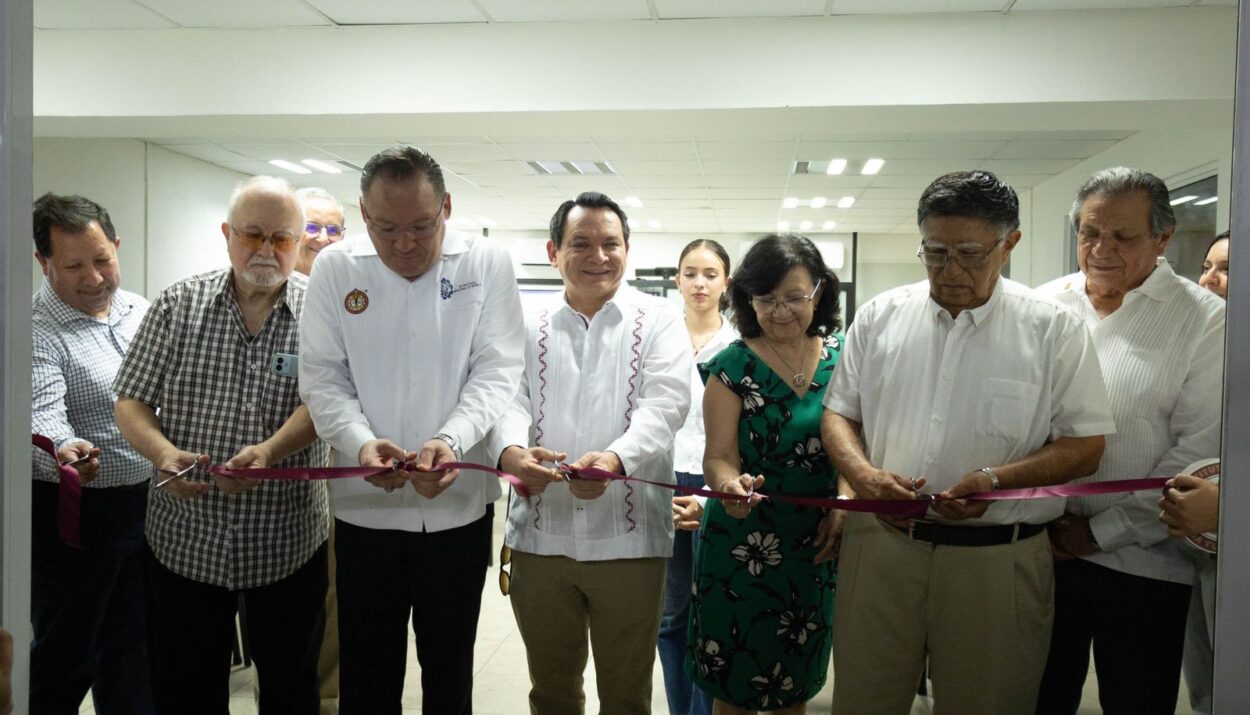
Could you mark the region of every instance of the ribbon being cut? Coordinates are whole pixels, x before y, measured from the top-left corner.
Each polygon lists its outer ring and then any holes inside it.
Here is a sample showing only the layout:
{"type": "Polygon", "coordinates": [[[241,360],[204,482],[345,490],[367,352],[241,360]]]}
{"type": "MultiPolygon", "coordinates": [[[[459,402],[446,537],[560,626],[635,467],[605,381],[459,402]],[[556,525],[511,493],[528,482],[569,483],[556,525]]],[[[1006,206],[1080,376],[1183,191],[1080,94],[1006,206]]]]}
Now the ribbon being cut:
{"type": "MultiPolygon", "coordinates": [[[[967,495],[964,499],[982,501],[1019,500],[1059,497],[1077,497],[1147,490],[1163,490],[1169,478],[1158,477],[992,491],[967,495]]],[[[878,500],[774,495],[758,492],[751,497],[821,508],[882,514],[918,519],[924,517],[931,503],[941,498],[921,493],[916,500],[878,500]]],[[[400,463],[392,467],[264,468],[231,469],[215,464],[203,467],[206,472],[217,475],[262,480],[293,480],[300,481],[378,476],[396,470],[417,471],[413,464],[400,463]]],[[[58,501],[58,530],[63,540],[70,545],[79,546],[78,522],[82,486],[76,469],[58,462],[61,484],[58,501]]],[[[568,479],[628,482],[672,490],[676,493],[728,500],[741,500],[743,496],[704,488],[687,487],[621,475],[595,468],[574,469],[561,463],[558,467],[568,479]]],[[[491,474],[508,481],[520,496],[528,499],[529,491],[520,477],[489,466],[470,462],[444,463],[439,471],[458,470],[491,474]]],[[[32,443],[56,459],[56,449],[49,438],[33,434],[32,443]]],[[[1210,460],[1185,471],[1192,474],[1205,466],[1209,470],[1210,460]]]]}

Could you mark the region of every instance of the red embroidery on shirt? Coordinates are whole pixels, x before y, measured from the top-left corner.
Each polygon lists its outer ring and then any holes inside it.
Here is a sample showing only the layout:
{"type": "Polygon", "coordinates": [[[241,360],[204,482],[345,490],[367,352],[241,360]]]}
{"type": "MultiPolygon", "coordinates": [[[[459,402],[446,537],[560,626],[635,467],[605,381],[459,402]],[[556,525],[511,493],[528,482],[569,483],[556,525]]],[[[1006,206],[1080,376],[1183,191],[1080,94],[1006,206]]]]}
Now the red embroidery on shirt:
{"type": "MultiPolygon", "coordinates": [[[[549,310],[544,310],[540,316],[538,351],[537,359],[540,365],[539,376],[539,405],[535,441],[540,446],[544,437],[543,426],[545,415],[546,389],[548,384],[546,373],[549,365],[546,360],[548,352],[548,341],[550,337],[550,329],[549,310]]],[[[538,494],[534,502],[534,512],[533,527],[540,531],[542,495],[538,494]]]]}
{"type": "MultiPolygon", "coordinates": [[[[627,430],[631,423],[640,365],[643,322],[646,312],[640,308],[636,312],[634,323],[630,365],[631,374],[628,380],[629,390],[627,397],[626,411],[625,415],[627,430]]],[[[633,485],[627,482],[625,499],[626,509],[625,517],[629,524],[627,533],[634,532],[638,525],[633,515],[635,508],[633,501],[634,490],[633,485]]]]}

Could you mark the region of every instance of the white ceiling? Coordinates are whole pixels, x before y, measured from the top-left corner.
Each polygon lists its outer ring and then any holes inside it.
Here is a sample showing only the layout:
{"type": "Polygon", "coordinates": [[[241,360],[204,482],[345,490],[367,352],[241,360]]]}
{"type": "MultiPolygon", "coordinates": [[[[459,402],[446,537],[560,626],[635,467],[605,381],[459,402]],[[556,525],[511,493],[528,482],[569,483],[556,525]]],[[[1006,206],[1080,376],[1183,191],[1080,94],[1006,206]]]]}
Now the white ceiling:
{"type": "Polygon", "coordinates": [[[37,29],[107,29],[280,27],[387,24],[488,23],[631,20],[667,21],[694,18],[765,17],[982,12],[1016,13],[1034,11],[1236,5],[1238,0],[767,0],[564,0],[243,0],[35,0],[33,21],[37,29]]]}
{"type": "Polygon", "coordinates": [[[412,143],[430,152],[443,166],[454,203],[453,216],[469,224],[519,230],[543,228],[559,202],[583,190],[598,190],[617,198],[638,197],[644,206],[627,210],[643,231],[651,219],[670,232],[756,232],[772,230],[783,220],[798,230],[802,221],[813,221],[812,232],[819,232],[825,221],[836,221],[836,232],[876,233],[913,230],[916,197],[934,177],[951,170],[981,168],[993,171],[1019,189],[1027,189],[1108,148],[1133,133],[1124,131],[991,133],[980,139],[952,138],[942,133],[882,135],[871,140],[805,136],[784,140],[625,140],[590,137],[538,139],[484,136],[426,140],[400,136],[342,140],[263,140],[149,139],[167,149],[248,174],[277,173],[300,185],[322,185],[352,204],[358,196],[359,173],[295,175],[268,164],[270,159],[344,161],[361,166],[379,149],[391,143],[412,143]],[[527,162],[540,160],[605,162],[617,172],[616,176],[539,175],[527,162]],[[824,161],[836,157],[849,159],[847,171],[841,176],[791,174],[796,161],[824,161]],[[876,176],[860,176],[857,166],[872,156],[887,159],[884,169],[876,176]],[[853,208],[837,209],[837,200],[848,196],[856,199],[853,208]],[[828,203],[822,209],[808,206],[813,197],[824,197],[828,203]],[[787,196],[801,200],[798,208],[783,208],[787,196]]]}

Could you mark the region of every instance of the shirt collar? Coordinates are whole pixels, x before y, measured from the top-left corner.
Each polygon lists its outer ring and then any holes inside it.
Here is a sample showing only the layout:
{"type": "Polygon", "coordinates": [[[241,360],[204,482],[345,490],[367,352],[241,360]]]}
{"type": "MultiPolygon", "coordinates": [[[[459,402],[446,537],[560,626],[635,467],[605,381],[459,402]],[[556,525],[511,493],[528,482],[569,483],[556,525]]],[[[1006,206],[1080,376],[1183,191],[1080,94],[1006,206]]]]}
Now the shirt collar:
{"type": "MultiPolygon", "coordinates": [[[[606,310],[613,310],[622,315],[626,312],[627,308],[638,303],[638,297],[644,294],[631,286],[623,279],[613,296],[604,303],[599,312],[606,310]]],[[[576,311],[567,301],[567,291],[561,291],[559,300],[560,310],[566,310],[580,316],[580,312],[576,311]]]]}
{"type": "MultiPolygon", "coordinates": [[[[961,311],[959,315],[968,314],[973,326],[977,327],[989,319],[1001,298],[1004,288],[1003,284],[1004,280],[1000,275],[996,280],[990,298],[983,304],[975,308],[961,311]]],[[[941,319],[945,316],[949,319],[949,312],[935,301],[930,294],[928,299],[931,312],[936,318],[941,319]]]]}
{"type": "Polygon", "coordinates": [[[66,324],[79,320],[89,320],[97,322],[106,322],[110,325],[115,325],[127,316],[134,308],[134,302],[119,289],[115,291],[111,299],[109,315],[105,318],[99,318],[87,314],[65,303],[55,292],[46,277],[42,279],[39,295],[49,314],[59,323],[66,324]]]}

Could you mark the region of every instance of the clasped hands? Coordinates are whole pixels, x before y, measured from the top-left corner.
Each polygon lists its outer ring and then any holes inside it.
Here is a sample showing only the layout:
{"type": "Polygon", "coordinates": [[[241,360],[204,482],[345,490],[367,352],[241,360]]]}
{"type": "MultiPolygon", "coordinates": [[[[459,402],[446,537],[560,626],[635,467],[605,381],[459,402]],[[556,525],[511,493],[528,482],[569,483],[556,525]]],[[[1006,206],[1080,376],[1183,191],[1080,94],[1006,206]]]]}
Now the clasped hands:
{"type": "Polygon", "coordinates": [[[618,474],[623,474],[623,465],[618,455],[610,451],[592,451],[586,453],[574,462],[567,464],[567,471],[558,468],[568,457],[567,453],[554,451],[538,446],[527,448],[513,445],[505,449],[500,458],[499,468],[520,478],[532,494],[541,494],[550,484],[567,482],[570,493],[577,498],[587,500],[598,498],[605,492],[609,484],[607,480],[569,478],[568,472],[575,472],[580,469],[595,468],[618,474]]]}
{"type": "Polygon", "coordinates": [[[384,439],[374,439],[364,443],[359,452],[359,462],[360,466],[383,467],[393,467],[388,473],[365,478],[367,482],[389,493],[409,483],[418,494],[428,499],[437,497],[453,484],[459,474],[458,469],[438,470],[439,465],[458,461],[449,444],[441,439],[432,439],[424,443],[418,452],[406,451],[394,442],[384,439]]]}

